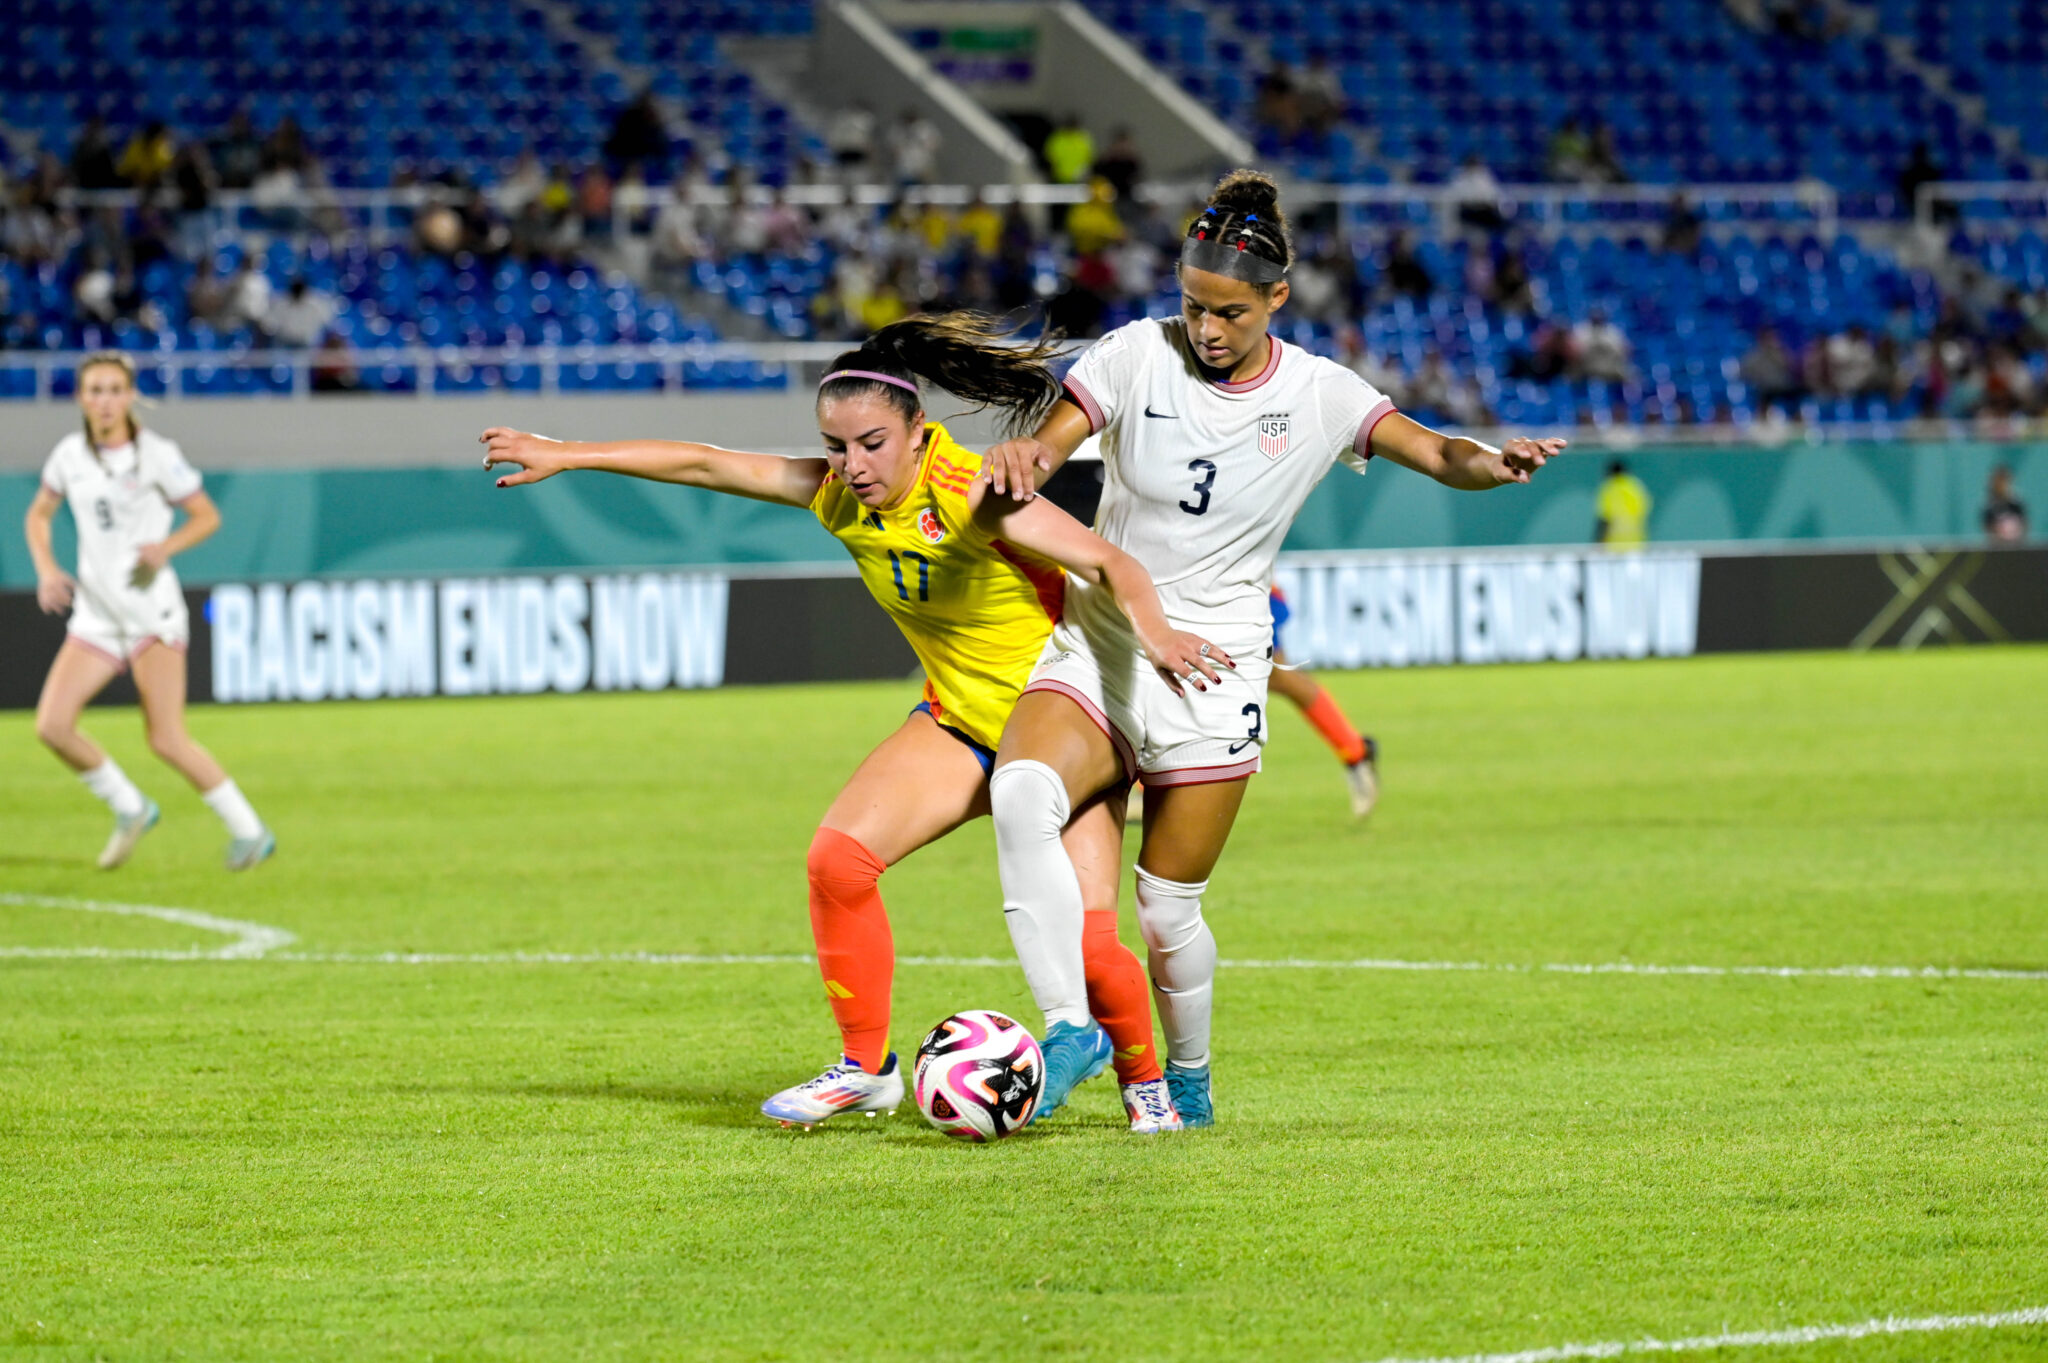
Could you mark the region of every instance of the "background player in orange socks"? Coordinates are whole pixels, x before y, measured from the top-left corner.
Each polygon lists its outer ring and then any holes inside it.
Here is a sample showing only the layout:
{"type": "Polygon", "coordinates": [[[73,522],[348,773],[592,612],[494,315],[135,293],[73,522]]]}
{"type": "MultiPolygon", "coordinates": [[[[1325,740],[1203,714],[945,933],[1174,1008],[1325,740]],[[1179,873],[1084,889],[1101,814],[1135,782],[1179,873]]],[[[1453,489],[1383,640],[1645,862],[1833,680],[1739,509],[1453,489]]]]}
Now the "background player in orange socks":
{"type": "Polygon", "coordinates": [[[1378,797],[1377,741],[1356,729],[1327,690],[1307,672],[1287,667],[1280,632],[1292,614],[1283,593],[1275,586],[1270,593],[1274,635],[1274,660],[1276,665],[1269,682],[1269,691],[1282,695],[1297,706],[1345,766],[1354,816],[1364,818],[1372,812],[1378,797]]]}
{"type": "MultiPolygon", "coordinates": [[[[819,388],[818,417],[826,458],[791,459],[684,442],[564,443],[501,428],[485,431],[486,465],[519,465],[500,485],[528,484],[568,469],[593,469],[688,485],[807,508],[847,548],[872,596],[897,625],[924,667],[925,695],[903,724],[863,761],[828,810],[807,854],[810,913],[824,985],[842,1037],[842,1056],[816,1077],[770,1097],[762,1112],[788,1125],[810,1126],[844,1112],[890,1112],[904,1097],[903,1077],[889,1042],[894,946],[878,883],[888,866],[990,809],[988,779],[996,743],[1061,609],[1066,572],[1107,588],[1132,621],[1149,661],[1164,674],[1214,673],[1205,640],[1168,626],[1152,581],[1138,564],[1048,501],[1012,502],[976,479],[982,459],[924,417],[920,376],[966,400],[1003,408],[1019,428],[1030,429],[1059,399],[1061,387],[1044,365],[1054,348],[1011,345],[987,317],[918,316],[887,326],[833,362],[819,388]]],[[[1064,831],[1063,841],[1081,884],[1088,1008],[1110,1037],[1126,1110],[1136,1133],[1179,1129],[1154,1046],[1147,976],[1115,931],[1124,799],[1120,789],[1090,803],[1064,831]]]]}

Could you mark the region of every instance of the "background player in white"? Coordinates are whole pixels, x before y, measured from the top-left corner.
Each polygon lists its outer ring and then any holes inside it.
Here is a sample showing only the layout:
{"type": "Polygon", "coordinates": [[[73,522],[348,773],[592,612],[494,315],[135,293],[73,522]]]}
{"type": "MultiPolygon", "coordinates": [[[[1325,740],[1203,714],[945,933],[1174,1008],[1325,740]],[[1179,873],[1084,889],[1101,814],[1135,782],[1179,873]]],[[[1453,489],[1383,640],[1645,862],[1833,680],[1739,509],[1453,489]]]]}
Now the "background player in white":
{"type": "Polygon", "coordinates": [[[1173,626],[1215,641],[1216,651],[1174,687],[1149,668],[1119,614],[1086,586],[1069,583],[1068,606],[1005,730],[991,787],[1006,916],[1030,986],[1046,1019],[1047,1108],[1106,1063],[1108,1041],[1088,1016],[1080,955],[1082,899],[1059,836],[1071,812],[1100,792],[1141,775],[1146,791],[1136,902],[1169,1054],[1168,1081],[1185,1124],[1210,1125],[1210,1002],[1217,947],[1199,906],[1264,744],[1273,633],[1268,598],[1276,552],[1307,496],[1338,461],[1361,473],[1376,455],[1463,490],[1525,482],[1564,446],[1562,440],[1511,439],[1503,449],[1421,427],[1350,370],[1270,337],[1269,319],[1287,300],[1292,250],[1272,180],[1245,169],[1226,175],[1189,229],[1181,255],[1182,317],[1136,321],[1099,340],[1070,371],[1064,400],[1031,438],[991,450],[982,476],[1026,495],[1092,433],[1100,433],[1107,480],[1095,530],[1149,569],[1173,626]]]}
{"type": "Polygon", "coordinates": [[[131,413],[137,397],[133,364],[123,353],[105,352],[89,356],[78,366],[77,392],[85,429],[61,440],[48,458],[25,524],[41,608],[49,614],[70,610],[66,637],[45,681],[37,709],[37,735],[115,812],[115,828],[97,863],[104,869],[120,866],[161,814],[112,758],[78,730],[83,708],[123,670],[132,670],[152,751],[189,780],[229,829],[228,867],[237,871],[271,856],[276,842],[240,790],[185,728],[187,609],[170,559],[216,532],[222,520],[176,443],[137,424],[131,413]],[[78,575],[64,573],[52,550],[52,525],[57,508],[68,501],[78,532],[78,575]],[[184,523],[173,530],[173,506],[185,511],[184,523]]]}

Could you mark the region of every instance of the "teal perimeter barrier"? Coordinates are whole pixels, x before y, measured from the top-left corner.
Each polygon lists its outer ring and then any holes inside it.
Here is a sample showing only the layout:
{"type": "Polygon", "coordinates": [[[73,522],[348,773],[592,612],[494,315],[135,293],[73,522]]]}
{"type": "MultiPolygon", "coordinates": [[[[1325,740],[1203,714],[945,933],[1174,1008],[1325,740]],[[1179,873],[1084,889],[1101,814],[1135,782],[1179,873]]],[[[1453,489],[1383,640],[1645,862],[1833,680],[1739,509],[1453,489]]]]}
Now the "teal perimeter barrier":
{"type": "MultiPolygon", "coordinates": [[[[842,552],[807,513],[679,487],[584,474],[563,475],[531,488],[499,490],[480,469],[221,472],[207,482],[225,517],[221,533],[178,561],[186,582],[339,575],[444,574],[530,569],[838,562],[842,552]]],[[[1665,447],[1624,456],[1653,494],[1652,537],[1661,542],[1938,540],[1976,537],[1988,473],[1997,462],[2012,464],[2038,540],[2048,534],[2048,444],[1949,443],[1800,444],[1760,448],[1665,447]]],[[[1364,478],[1336,469],[1314,493],[1286,544],[1291,551],[1580,544],[1592,537],[1595,492],[1613,452],[1570,453],[1530,485],[1479,495],[1455,492],[1399,468],[1374,466],[1364,478]]],[[[18,526],[38,483],[34,475],[0,476],[0,587],[33,586],[33,571],[18,526]]],[[[72,562],[70,517],[59,515],[59,557],[72,562]]]]}

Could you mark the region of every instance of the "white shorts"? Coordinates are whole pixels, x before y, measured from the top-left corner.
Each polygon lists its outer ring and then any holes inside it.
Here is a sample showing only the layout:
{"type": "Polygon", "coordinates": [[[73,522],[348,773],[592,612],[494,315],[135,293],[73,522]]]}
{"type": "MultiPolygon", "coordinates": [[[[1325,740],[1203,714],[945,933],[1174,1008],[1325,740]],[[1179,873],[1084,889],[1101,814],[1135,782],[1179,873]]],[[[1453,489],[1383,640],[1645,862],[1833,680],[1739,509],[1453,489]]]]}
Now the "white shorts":
{"type": "Polygon", "coordinates": [[[82,590],[75,595],[66,634],[125,669],[132,659],[154,643],[163,643],[183,653],[189,641],[189,614],[181,591],[173,581],[167,590],[155,588],[142,592],[105,593],[82,590]]]}
{"type": "Polygon", "coordinates": [[[1056,692],[1073,699],[1110,738],[1129,778],[1138,777],[1148,786],[1192,785],[1241,779],[1258,771],[1266,733],[1267,685],[1273,663],[1264,653],[1231,654],[1237,668],[1220,668],[1221,682],[1201,692],[1189,686],[1177,697],[1140,652],[1132,650],[1105,666],[1071,622],[1056,625],[1024,691],[1056,692]]]}

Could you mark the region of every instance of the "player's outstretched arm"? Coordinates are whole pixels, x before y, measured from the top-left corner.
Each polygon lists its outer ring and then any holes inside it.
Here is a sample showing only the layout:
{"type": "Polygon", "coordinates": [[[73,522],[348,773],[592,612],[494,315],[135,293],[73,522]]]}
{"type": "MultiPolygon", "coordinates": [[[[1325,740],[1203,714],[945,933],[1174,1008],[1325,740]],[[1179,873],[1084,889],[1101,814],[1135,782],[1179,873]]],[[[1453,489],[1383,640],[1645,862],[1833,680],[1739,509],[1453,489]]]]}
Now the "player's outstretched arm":
{"type": "Polygon", "coordinates": [[[1182,694],[1184,681],[1201,690],[1220,680],[1219,667],[1236,667],[1226,651],[1195,634],[1175,629],[1165,615],[1152,579],[1135,558],[1104,540],[1051,502],[1040,499],[1024,502],[992,494],[984,485],[973,490],[977,521],[1008,544],[1048,560],[1085,581],[1106,587],[1131,621],[1149,661],[1176,694],[1182,694]]]}
{"type": "Polygon", "coordinates": [[[709,490],[801,507],[810,505],[828,472],[827,461],[730,450],[691,442],[647,440],[611,442],[567,442],[496,426],[479,437],[487,449],[484,467],[511,464],[517,469],[496,479],[500,488],[536,483],[565,470],[586,469],[705,488],[709,490]]]}
{"type": "Polygon", "coordinates": [[[36,576],[38,605],[47,614],[59,614],[70,607],[77,589],[76,580],[59,565],[53,550],[52,524],[57,508],[62,505],[62,497],[45,485],[40,485],[25,517],[24,532],[36,576]]]}
{"type": "Polygon", "coordinates": [[[1397,412],[1378,422],[1371,434],[1371,452],[1460,490],[1486,490],[1509,483],[1525,483],[1568,443],[1563,438],[1512,438],[1499,448],[1465,437],[1449,436],[1422,425],[1397,412]]]}
{"type": "Polygon", "coordinates": [[[1015,496],[1019,501],[1028,502],[1036,498],[1036,489],[1057,470],[1091,434],[1090,420],[1082,409],[1070,401],[1061,400],[1033,435],[997,444],[985,454],[978,479],[999,494],[1015,496]]]}

